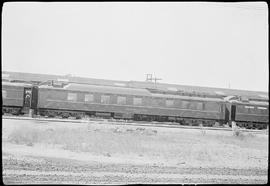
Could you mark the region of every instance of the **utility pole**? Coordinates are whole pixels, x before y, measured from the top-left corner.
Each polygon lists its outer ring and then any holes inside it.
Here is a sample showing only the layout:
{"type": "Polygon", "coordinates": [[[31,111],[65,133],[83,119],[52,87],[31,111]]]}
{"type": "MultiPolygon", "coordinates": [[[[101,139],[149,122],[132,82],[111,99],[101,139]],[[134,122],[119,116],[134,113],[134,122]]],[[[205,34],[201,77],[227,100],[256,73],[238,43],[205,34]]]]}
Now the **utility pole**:
{"type": "Polygon", "coordinates": [[[163,80],[161,78],[153,77],[153,74],[146,74],[146,81],[149,82],[149,81],[152,82],[154,81],[155,85],[156,84],[158,80],[163,80]]]}
{"type": "Polygon", "coordinates": [[[152,74],[146,74],[146,81],[151,81],[152,83],[153,76],[152,78],[152,74]]]}
{"type": "Polygon", "coordinates": [[[160,78],[156,78],[155,76],[154,80],[156,84],[157,80],[163,80],[160,78]]]}

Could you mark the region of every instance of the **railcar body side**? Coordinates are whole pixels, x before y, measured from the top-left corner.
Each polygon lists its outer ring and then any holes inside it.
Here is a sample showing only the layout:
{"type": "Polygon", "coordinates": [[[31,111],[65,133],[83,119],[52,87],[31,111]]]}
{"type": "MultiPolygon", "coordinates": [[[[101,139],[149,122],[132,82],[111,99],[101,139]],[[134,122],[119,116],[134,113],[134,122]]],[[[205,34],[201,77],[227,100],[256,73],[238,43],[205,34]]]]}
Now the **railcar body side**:
{"type": "Polygon", "coordinates": [[[5,113],[9,113],[13,114],[18,115],[18,114],[27,113],[29,110],[31,99],[31,85],[29,84],[22,83],[18,83],[2,82],[2,114],[5,113]]]}
{"type": "Polygon", "coordinates": [[[248,102],[234,102],[227,105],[231,110],[231,120],[236,122],[238,126],[248,128],[253,128],[266,129],[269,124],[269,107],[268,102],[265,102],[252,101],[248,102]]]}
{"type": "Polygon", "coordinates": [[[52,115],[61,114],[64,116],[70,112],[76,112],[82,115],[86,114],[109,113],[108,116],[129,119],[138,119],[138,120],[146,118],[156,120],[176,120],[180,118],[208,120],[224,122],[224,113],[225,107],[222,100],[205,98],[192,98],[185,96],[170,96],[158,94],[153,94],[144,89],[126,88],[122,88],[103,86],[85,85],[81,86],[71,84],[65,88],[54,88],[46,86],[39,87],[39,99],[38,104],[39,112],[42,116],[54,112],[52,115]]]}
{"type": "Polygon", "coordinates": [[[174,121],[182,124],[197,125],[201,123],[206,126],[211,126],[215,123],[223,124],[232,121],[236,121],[239,127],[265,129],[269,124],[269,107],[268,100],[250,101],[226,101],[220,98],[187,96],[153,92],[146,89],[93,85],[86,85],[71,83],[67,86],[63,87],[55,87],[51,85],[42,85],[38,87],[26,83],[2,82],[2,113],[23,114],[28,113],[30,108],[34,110],[34,114],[53,116],[58,116],[67,117],[72,116],[80,118],[86,115],[93,116],[123,119],[158,121],[174,121]]]}

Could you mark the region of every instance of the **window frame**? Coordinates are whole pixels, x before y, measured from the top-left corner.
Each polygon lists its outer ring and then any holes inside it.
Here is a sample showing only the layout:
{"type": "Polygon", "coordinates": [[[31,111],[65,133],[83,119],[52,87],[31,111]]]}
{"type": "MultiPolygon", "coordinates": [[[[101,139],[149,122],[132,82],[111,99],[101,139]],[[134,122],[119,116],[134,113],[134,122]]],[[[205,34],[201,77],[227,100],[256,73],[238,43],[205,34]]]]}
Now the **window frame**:
{"type": "Polygon", "coordinates": [[[78,96],[77,93],[74,93],[74,92],[69,92],[67,93],[67,101],[77,101],[78,100],[78,96]],[[72,97],[72,99],[70,99],[70,96],[72,97]],[[72,96],[71,95],[72,95],[72,96]],[[73,97],[74,96],[74,97],[73,97]],[[74,99],[75,98],[75,99],[74,99]]]}
{"type": "Polygon", "coordinates": [[[2,98],[7,98],[7,90],[2,90],[2,98]]]}
{"type": "Polygon", "coordinates": [[[216,102],[205,102],[204,110],[205,109],[207,111],[215,111],[220,112],[220,107],[218,103],[216,102]],[[215,108],[216,109],[213,109],[213,105],[215,108]]]}
{"type": "Polygon", "coordinates": [[[151,100],[151,105],[154,107],[165,107],[166,105],[165,100],[163,98],[157,97],[152,97],[151,100]]]}
{"type": "Polygon", "coordinates": [[[102,94],[100,97],[100,103],[103,104],[110,104],[111,96],[106,94],[102,94]],[[105,99],[105,101],[104,103],[104,98],[107,98],[109,99],[105,99]]]}
{"type": "Polygon", "coordinates": [[[181,100],[181,108],[184,109],[190,109],[190,101],[186,100],[181,100]]]}
{"type": "Polygon", "coordinates": [[[142,98],[143,97],[133,97],[133,103],[132,101],[133,105],[138,106],[142,106],[143,105],[142,98]],[[140,100],[140,103],[135,103],[135,100],[140,100]]]}
{"type": "Polygon", "coordinates": [[[91,103],[95,102],[94,101],[94,94],[90,93],[88,93],[84,95],[84,102],[91,103]],[[85,99],[88,98],[87,100],[85,99]],[[90,98],[92,99],[89,99],[90,98]]]}
{"type": "Polygon", "coordinates": [[[203,104],[205,103],[202,102],[196,102],[196,110],[203,110],[204,108],[203,104]]]}
{"type": "Polygon", "coordinates": [[[168,107],[174,107],[175,100],[173,99],[166,99],[165,102],[165,106],[168,107]],[[169,103],[171,104],[168,104],[169,103]]]}
{"type": "Polygon", "coordinates": [[[126,105],[127,103],[127,97],[125,96],[117,96],[117,104],[120,105],[126,105]],[[119,100],[120,98],[124,98],[124,103],[123,100],[119,100]]]}
{"type": "Polygon", "coordinates": [[[257,109],[258,113],[262,114],[265,115],[263,114],[268,114],[269,112],[268,113],[268,108],[263,106],[257,106],[257,109]]]}

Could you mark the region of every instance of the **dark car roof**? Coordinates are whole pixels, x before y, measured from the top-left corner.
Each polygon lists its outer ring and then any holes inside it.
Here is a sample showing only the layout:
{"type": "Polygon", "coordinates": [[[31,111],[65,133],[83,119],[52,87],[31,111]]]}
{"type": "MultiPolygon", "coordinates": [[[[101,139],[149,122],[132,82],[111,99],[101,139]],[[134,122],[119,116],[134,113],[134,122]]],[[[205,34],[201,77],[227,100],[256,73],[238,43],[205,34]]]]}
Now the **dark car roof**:
{"type": "MultiPolygon", "coordinates": [[[[116,94],[125,95],[144,96],[151,96],[151,93],[145,89],[130,88],[126,88],[111,86],[106,86],[92,85],[84,84],[70,83],[63,88],[54,88],[57,89],[61,89],[73,91],[93,92],[98,92],[108,94],[116,94]]],[[[55,87],[47,86],[40,86],[40,88],[53,88],[55,87]]]]}
{"type": "Polygon", "coordinates": [[[25,83],[21,83],[15,82],[17,83],[13,82],[8,82],[2,81],[2,86],[8,86],[23,87],[30,87],[33,85],[25,83]]]}
{"type": "Polygon", "coordinates": [[[219,98],[206,98],[202,97],[186,96],[177,95],[163,94],[152,94],[153,97],[162,98],[180,99],[185,100],[203,101],[207,101],[220,102],[226,102],[223,99],[219,98]]]}
{"type": "Polygon", "coordinates": [[[234,102],[231,102],[238,105],[254,105],[261,106],[265,106],[269,107],[269,103],[267,102],[255,101],[243,102],[238,101],[234,102]]]}

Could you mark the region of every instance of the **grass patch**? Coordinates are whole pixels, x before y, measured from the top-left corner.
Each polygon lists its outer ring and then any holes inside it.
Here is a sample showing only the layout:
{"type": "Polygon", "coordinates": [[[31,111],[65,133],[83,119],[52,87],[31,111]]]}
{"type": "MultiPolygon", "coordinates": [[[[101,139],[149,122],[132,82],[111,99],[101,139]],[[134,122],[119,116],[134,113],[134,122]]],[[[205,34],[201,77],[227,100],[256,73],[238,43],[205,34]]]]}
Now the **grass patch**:
{"type": "Polygon", "coordinates": [[[106,156],[110,156],[107,154],[116,153],[134,153],[140,151],[145,151],[143,143],[146,141],[155,141],[151,138],[157,134],[157,130],[142,129],[144,130],[128,129],[115,129],[111,130],[107,129],[101,130],[103,129],[85,127],[75,128],[69,128],[61,127],[63,128],[30,127],[22,126],[16,128],[12,131],[8,137],[8,142],[24,145],[32,146],[35,144],[47,144],[55,146],[62,146],[63,149],[68,150],[79,152],[90,152],[96,154],[106,154],[106,156]]]}
{"type": "Polygon", "coordinates": [[[184,163],[188,162],[192,164],[194,162],[201,164],[223,163],[224,165],[231,164],[247,164],[257,160],[253,158],[252,160],[248,157],[267,157],[268,153],[268,139],[259,137],[254,134],[241,132],[236,135],[229,132],[198,130],[175,129],[169,130],[170,129],[140,127],[120,126],[104,125],[92,124],[73,127],[64,124],[60,126],[39,124],[33,125],[18,125],[8,134],[8,142],[18,144],[32,146],[39,144],[47,144],[54,147],[77,152],[88,152],[95,155],[100,155],[108,157],[131,155],[135,158],[156,158],[164,159],[169,161],[173,160],[184,163]]]}

